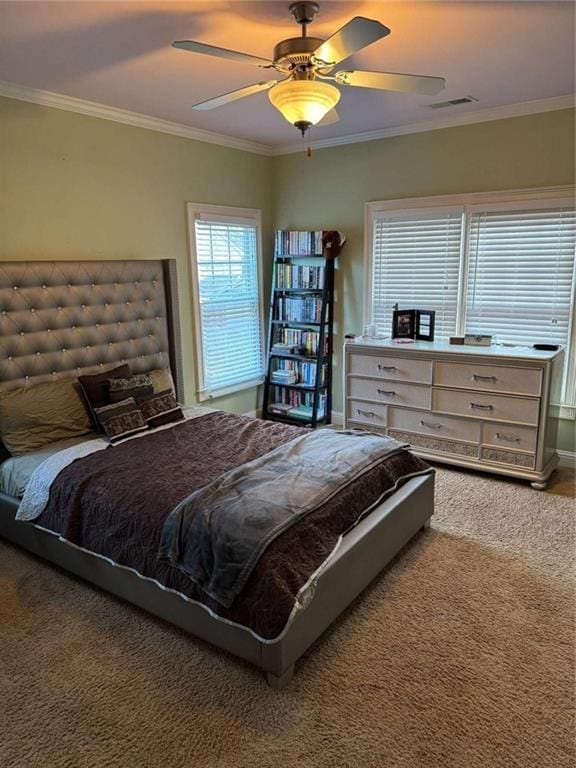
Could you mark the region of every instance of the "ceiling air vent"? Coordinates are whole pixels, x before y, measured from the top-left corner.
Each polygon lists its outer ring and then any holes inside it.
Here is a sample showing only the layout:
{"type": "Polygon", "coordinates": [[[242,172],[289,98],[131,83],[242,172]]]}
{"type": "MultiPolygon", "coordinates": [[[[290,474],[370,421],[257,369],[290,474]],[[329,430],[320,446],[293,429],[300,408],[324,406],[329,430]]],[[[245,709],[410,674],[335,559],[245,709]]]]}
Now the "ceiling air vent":
{"type": "Polygon", "coordinates": [[[448,101],[438,102],[428,105],[431,109],[439,109],[471,103],[478,102],[477,98],[470,96],[463,97],[449,100],[448,101]]]}

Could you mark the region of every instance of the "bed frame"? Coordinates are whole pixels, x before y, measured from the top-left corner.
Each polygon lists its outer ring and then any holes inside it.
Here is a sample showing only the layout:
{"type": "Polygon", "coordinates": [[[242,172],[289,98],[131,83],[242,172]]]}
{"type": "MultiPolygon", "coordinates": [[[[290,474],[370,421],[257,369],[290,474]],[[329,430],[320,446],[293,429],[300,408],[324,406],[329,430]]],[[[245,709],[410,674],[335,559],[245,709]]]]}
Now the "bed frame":
{"type": "MultiPolygon", "coordinates": [[[[49,379],[95,371],[107,365],[129,362],[134,372],[143,372],[160,367],[171,366],[179,398],[184,399],[175,261],[65,262],[0,262],[0,392],[49,379]]],[[[99,556],[73,546],[33,524],[15,521],[18,499],[0,493],[0,536],[214,645],[251,662],[266,672],[269,684],[280,689],[292,679],[295,662],[411,539],[428,525],[434,509],[434,475],[411,478],[345,536],[339,550],[319,576],[314,593],[306,608],[298,611],[284,633],[275,641],[264,641],[247,629],[215,617],[206,607],[99,556]]]]}

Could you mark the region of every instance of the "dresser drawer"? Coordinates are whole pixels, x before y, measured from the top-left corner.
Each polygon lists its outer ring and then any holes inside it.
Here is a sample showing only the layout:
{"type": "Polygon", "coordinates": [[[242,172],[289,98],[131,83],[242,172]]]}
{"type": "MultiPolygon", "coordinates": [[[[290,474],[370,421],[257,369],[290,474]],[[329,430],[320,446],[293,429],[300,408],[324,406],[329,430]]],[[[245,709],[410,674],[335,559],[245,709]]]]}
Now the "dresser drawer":
{"type": "Polygon", "coordinates": [[[481,448],[481,460],[492,463],[502,464],[527,469],[533,469],[535,465],[535,458],[534,454],[522,453],[518,453],[511,451],[501,450],[490,448],[481,448]]]}
{"type": "Polygon", "coordinates": [[[349,380],[349,394],[353,397],[418,408],[430,409],[431,391],[429,386],[407,383],[385,379],[366,379],[358,378],[351,376],[349,380]]]}
{"type": "Polygon", "coordinates": [[[482,444],[487,446],[506,449],[522,451],[535,452],[537,440],[537,428],[484,423],[483,428],[482,444]]]}
{"type": "Polygon", "coordinates": [[[400,430],[390,429],[388,435],[401,442],[405,442],[415,449],[421,448],[432,453],[452,454],[456,456],[469,458],[477,461],[479,448],[477,445],[451,440],[445,440],[437,437],[435,438],[425,435],[408,433],[400,430]]]}
{"type": "Polygon", "coordinates": [[[386,412],[386,405],[367,403],[360,401],[348,400],[347,408],[348,410],[348,419],[365,424],[373,426],[385,427],[387,423],[386,412]]]}
{"type": "Polygon", "coordinates": [[[538,423],[540,400],[468,391],[462,391],[443,389],[434,387],[432,397],[432,409],[443,413],[470,416],[487,420],[520,423],[534,425],[538,423]]]}
{"type": "Polygon", "coordinates": [[[350,354],[350,373],[374,377],[384,377],[391,380],[424,383],[429,385],[432,381],[432,360],[413,360],[389,356],[350,354]]]}
{"type": "Polygon", "coordinates": [[[439,438],[468,441],[478,444],[480,440],[480,423],[466,419],[401,409],[392,407],[388,411],[388,426],[400,430],[428,435],[439,438]]]}
{"type": "Polygon", "coordinates": [[[443,362],[435,362],[434,367],[434,384],[451,387],[464,388],[485,391],[504,392],[514,394],[521,394],[539,396],[541,389],[541,379],[542,375],[541,370],[493,365],[443,362]]]}

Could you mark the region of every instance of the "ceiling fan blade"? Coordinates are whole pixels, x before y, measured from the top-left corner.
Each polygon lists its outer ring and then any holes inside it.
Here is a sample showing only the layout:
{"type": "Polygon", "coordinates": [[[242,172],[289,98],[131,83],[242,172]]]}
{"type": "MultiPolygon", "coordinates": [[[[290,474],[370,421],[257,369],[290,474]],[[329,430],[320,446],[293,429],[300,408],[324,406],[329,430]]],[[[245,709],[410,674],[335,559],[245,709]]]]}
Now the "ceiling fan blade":
{"type": "Polygon", "coordinates": [[[273,62],[269,60],[248,54],[214,46],[195,41],[175,41],[171,45],[176,48],[217,57],[255,65],[261,67],[273,67],[273,62]]]}
{"type": "Polygon", "coordinates": [[[330,125],[339,121],[340,119],[336,109],[332,109],[317,123],[315,127],[320,127],[330,125]]]}
{"type": "Polygon", "coordinates": [[[336,64],[363,48],[380,39],[390,34],[390,29],[377,21],[362,17],[354,17],[314,51],[313,58],[329,64],[336,64]]]}
{"type": "Polygon", "coordinates": [[[198,110],[210,110],[224,105],[248,96],[270,89],[280,81],[276,80],[271,80],[250,85],[221,95],[193,105],[192,108],[198,110]]]}
{"type": "Polygon", "coordinates": [[[340,84],[361,87],[395,91],[407,92],[425,95],[435,95],[445,87],[446,83],[445,78],[407,74],[364,71],[341,71],[334,74],[336,81],[340,84]]]}

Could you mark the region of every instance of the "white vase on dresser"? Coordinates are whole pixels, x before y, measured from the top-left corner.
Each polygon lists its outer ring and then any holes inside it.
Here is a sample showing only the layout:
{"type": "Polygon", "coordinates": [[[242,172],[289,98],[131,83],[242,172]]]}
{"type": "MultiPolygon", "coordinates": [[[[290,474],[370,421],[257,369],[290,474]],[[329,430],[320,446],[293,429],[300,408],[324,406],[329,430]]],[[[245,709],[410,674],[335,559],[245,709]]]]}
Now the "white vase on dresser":
{"type": "Polygon", "coordinates": [[[437,342],[399,343],[362,337],[345,343],[345,426],[352,428],[362,428],[382,432],[410,445],[413,451],[424,458],[529,480],[534,488],[543,489],[558,460],[556,449],[557,421],[550,417],[550,403],[557,399],[562,374],[563,351],[541,351],[527,347],[451,345],[437,342]]]}

